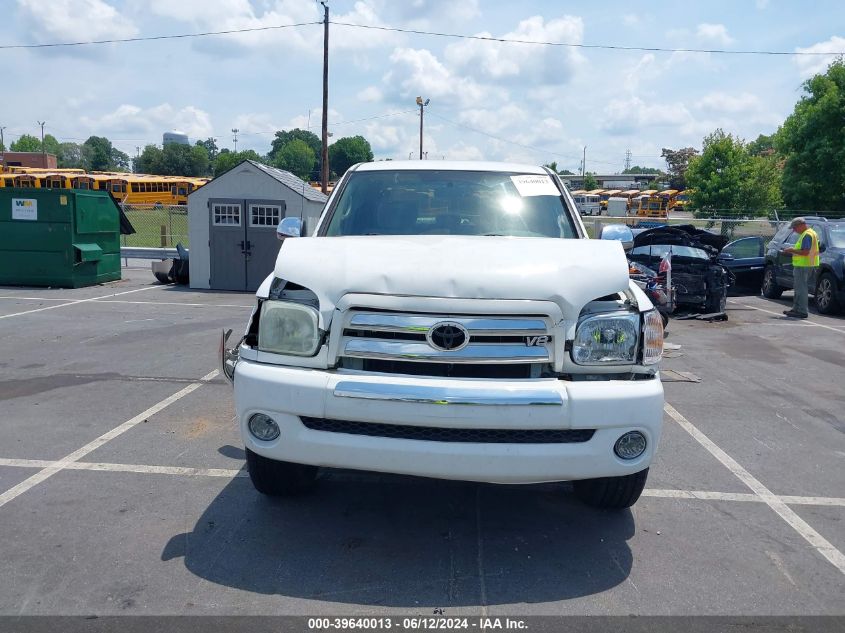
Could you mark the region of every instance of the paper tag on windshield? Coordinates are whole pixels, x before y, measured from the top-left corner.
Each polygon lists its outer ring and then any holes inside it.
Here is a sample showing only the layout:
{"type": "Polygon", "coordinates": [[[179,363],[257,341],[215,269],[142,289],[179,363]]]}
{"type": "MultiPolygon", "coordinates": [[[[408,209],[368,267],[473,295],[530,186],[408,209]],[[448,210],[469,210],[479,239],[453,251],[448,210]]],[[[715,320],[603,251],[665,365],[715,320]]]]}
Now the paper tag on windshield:
{"type": "Polygon", "coordinates": [[[550,195],[553,196],[561,196],[560,192],[552,180],[548,175],[518,175],[510,177],[513,183],[522,197],[550,195]]]}

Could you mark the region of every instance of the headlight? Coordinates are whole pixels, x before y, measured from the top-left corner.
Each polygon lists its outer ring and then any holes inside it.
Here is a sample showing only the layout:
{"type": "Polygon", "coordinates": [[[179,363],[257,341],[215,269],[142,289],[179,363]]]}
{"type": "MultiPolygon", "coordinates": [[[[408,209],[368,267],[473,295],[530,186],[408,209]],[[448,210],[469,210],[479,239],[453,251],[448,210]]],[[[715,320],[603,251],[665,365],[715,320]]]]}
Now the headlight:
{"type": "Polygon", "coordinates": [[[300,356],[314,356],[320,346],[320,333],[318,327],[318,313],[313,308],[292,302],[267,300],[263,303],[259,320],[258,347],[261,351],[300,356]]]}
{"type": "Polygon", "coordinates": [[[583,365],[598,365],[608,363],[632,363],[636,361],[638,338],[640,326],[640,314],[624,313],[602,314],[585,318],[578,326],[572,348],[572,357],[575,363],[583,365]]]}
{"type": "Polygon", "coordinates": [[[643,337],[643,365],[655,364],[662,359],[664,331],[663,326],[663,320],[660,314],[657,310],[652,310],[644,314],[643,337]]]}

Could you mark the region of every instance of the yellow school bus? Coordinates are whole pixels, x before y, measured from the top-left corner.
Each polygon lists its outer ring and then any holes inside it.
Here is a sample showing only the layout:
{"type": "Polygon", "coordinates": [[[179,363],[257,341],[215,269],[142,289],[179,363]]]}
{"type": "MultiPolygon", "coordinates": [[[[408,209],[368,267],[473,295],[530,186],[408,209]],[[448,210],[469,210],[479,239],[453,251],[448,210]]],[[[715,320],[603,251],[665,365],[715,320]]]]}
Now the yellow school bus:
{"type": "Polygon", "coordinates": [[[693,189],[685,189],[678,193],[675,199],[674,206],[669,210],[677,211],[681,211],[685,209],[690,203],[690,199],[694,191],[693,189]]]}
{"type": "Polygon", "coordinates": [[[654,192],[648,195],[641,195],[638,199],[637,217],[663,218],[668,218],[668,198],[654,192]]]}
{"type": "Polygon", "coordinates": [[[622,191],[613,189],[611,190],[604,190],[600,195],[600,206],[602,211],[606,211],[608,205],[608,201],[610,197],[617,197],[622,191]]]}
{"type": "Polygon", "coordinates": [[[666,199],[667,201],[667,211],[672,209],[675,205],[677,196],[679,192],[673,189],[668,189],[666,190],[660,191],[657,195],[666,199]]]}

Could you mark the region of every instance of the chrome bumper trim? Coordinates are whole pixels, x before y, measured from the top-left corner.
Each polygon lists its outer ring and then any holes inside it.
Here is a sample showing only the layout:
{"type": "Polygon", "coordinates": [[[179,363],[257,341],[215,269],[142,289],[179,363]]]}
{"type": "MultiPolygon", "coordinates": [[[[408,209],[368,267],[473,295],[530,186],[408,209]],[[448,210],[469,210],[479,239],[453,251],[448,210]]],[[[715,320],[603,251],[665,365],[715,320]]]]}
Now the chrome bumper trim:
{"type": "Polygon", "coordinates": [[[334,387],[334,396],[338,397],[374,400],[408,402],[444,405],[517,406],[563,406],[563,399],[556,390],[539,387],[527,387],[516,390],[485,388],[451,387],[399,384],[388,384],[360,381],[341,381],[334,387]]]}
{"type": "Polygon", "coordinates": [[[547,326],[543,319],[500,317],[436,316],[374,313],[355,313],[350,320],[348,327],[353,329],[384,332],[425,333],[432,327],[440,322],[447,321],[460,323],[471,335],[515,335],[546,334],[547,326]]]}
{"type": "Polygon", "coordinates": [[[545,346],[530,347],[525,345],[511,344],[470,344],[460,350],[452,351],[439,351],[424,343],[400,341],[387,341],[372,339],[349,339],[345,345],[343,355],[350,358],[379,359],[403,361],[452,363],[535,363],[550,362],[550,354],[545,346]]]}

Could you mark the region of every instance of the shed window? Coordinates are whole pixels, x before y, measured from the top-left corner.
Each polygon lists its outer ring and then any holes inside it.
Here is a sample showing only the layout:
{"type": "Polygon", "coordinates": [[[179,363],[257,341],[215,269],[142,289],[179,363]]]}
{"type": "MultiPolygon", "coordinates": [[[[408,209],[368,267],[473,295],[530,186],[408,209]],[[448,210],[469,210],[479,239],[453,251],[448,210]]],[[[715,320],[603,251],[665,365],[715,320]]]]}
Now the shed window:
{"type": "Polygon", "coordinates": [[[212,204],[213,218],[213,224],[216,226],[241,226],[241,207],[237,204],[212,204]]]}
{"type": "Polygon", "coordinates": [[[250,226],[269,226],[276,227],[279,223],[281,219],[281,207],[277,205],[250,205],[250,226]]]}

